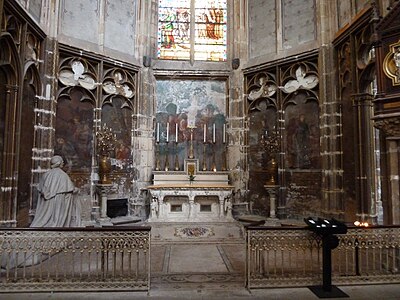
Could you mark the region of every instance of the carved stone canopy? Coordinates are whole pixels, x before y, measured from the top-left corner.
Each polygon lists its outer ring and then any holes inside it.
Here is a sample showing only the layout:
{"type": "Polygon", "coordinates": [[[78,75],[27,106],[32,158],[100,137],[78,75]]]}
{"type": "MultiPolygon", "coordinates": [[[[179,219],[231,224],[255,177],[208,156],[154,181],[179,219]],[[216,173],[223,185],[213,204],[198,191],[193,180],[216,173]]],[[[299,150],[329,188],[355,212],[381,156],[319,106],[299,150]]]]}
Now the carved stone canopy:
{"type": "Polygon", "coordinates": [[[388,137],[396,137],[400,138],[400,115],[396,116],[390,117],[388,117],[380,119],[376,119],[375,122],[374,126],[379,129],[383,131],[388,137]]]}

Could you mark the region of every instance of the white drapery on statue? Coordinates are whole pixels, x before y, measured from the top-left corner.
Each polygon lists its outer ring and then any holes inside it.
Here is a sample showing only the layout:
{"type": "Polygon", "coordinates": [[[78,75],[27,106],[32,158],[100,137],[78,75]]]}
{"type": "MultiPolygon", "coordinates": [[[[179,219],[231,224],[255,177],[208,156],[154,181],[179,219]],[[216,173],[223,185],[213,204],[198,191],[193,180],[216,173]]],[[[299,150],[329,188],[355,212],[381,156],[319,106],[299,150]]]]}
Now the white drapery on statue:
{"type": "Polygon", "coordinates": [[[38,188],[39,193],[39,197],[36,209],[36,214],[30,227],[77,227],[81,226],[81,210],[78,201],[75,201],[73,193],[75,189],[74,185],[68,175],[61,168],[63,164],[63,158],[57,155],[51,158],[51,169],[45,173],[40,181],[38,188]]]}
{"type": "MultiPolygon", "coordinates": [[[[68,175],[60,168],[63,166],[63,160],[61,156],[55,156],[51,158],[51,169],[43,175],[38,186],[39,195],[35,217],[30,227],[42,228],[51,227],[81,227],[81,214],[80,203],[74,199],[74,195],[75,187],[68,175]]],[[[29,266],[42,262],[48,258],[50,254],[44,253],[34,253],[29,251],[18,253],[19,245],[13,243],[8,245],[13,250],[8,253],[6,252],[1,255],[1,269],[29,266]]]]}
{"type": "Polygon", "coordinates": [[[73,193],[75,189],[74,185],[68,175],[61,168],[63,164],[63,160],[61,156],[54,156],[51,160],[51,169],[43,175],[38,186],[39,195],[35,217],[30,227],[77,227],[81,226],[81,211],[79,203],[76,200],[73,193]]]}

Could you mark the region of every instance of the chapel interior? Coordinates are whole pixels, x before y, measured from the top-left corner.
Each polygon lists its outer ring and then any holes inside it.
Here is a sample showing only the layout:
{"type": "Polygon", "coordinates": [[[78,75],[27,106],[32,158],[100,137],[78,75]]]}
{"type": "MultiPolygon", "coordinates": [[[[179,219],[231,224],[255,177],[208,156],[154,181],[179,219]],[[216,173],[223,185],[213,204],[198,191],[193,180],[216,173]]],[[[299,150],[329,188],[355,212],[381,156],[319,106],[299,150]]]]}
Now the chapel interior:
{"type": "Polygon", "coordinates": [[[87,227],[108,227],[120,224],[146,224],[162,230],[159,224],[170,223],[206,224],[214,222],[231,229],[237,221],[263,223],[275,226],[301,224],[308,217],[334,218],[350,225],[356,221],[378,226],[400,224],[400,2],[396,0],[250,0],[115,0],[0,0],[0,228],[28,228],[35,215],[38,193],[36,188],[43,173],[49,169],[52,155],[61,155],[64,160],[64,169],[78,189],[75,199],[80,202],[82,224],[87,227]]]}
{"type": "MultiPolygon", "coordinates": [[[[243,288],[303,287],[320,281],[325,238],[307,231],[305,222],[318,218],[347,225],[350,233],[341,235],[338,250],[333,255],[333,279],[336,284],[394,283],[393,299],[397,299],[400,263],[399,235],[400,203],[400,0],[73,0],[0,0],[0,258],[0,296],[12,297],[15,291],[122,291],[142,290],[154,293],[186,290],[182,298],[201,297],[204,287],[215,287],[221,290],[262,299],[272,295],[243,292],[243,288]],[[29,228],[36,215],[41,177],[49,170],[53,156],[62,156],[65,171],[75,186],[74,198],[82,228],[29,228]],[[14,263],[23,256],[23,264],[14,263]]],[[[389,286],[374,287],[375,294],[364,288],[364,299],[373,299],[391,291],[389,286]]],[[[297,289],[293,298],[308,299],[303,290],[297,289]]]]}

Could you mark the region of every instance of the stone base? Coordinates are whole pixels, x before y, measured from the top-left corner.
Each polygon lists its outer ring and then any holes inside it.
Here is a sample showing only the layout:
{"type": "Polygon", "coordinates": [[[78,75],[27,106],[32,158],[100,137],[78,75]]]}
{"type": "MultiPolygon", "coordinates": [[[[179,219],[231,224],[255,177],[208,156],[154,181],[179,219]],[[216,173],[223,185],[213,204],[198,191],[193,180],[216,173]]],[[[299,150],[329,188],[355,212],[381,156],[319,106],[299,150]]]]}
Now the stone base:
{"type": "Polygon", "coordinates": [[[174,223],[169,222],[167,223],[151,223],[152,237],[152,242],[158,243],[156,242],[164,243],[168,242],[177,243],[219,243],[223,242],[236,243],[244,243],[244,230],[242,224],[238,222],[214,222],[202,223],[204,222],[196,223],[182,223],[178,222],[174,223]]]}

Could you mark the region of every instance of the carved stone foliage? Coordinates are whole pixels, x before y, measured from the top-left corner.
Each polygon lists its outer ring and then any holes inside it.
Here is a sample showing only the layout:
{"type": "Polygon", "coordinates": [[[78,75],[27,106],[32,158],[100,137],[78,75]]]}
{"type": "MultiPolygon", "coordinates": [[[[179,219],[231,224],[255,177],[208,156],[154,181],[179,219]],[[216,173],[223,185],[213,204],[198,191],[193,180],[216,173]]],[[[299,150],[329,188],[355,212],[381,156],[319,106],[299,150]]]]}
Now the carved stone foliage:
{"type": "Polygon", "coordinates": [[[398,117],[391,117],[378,120],[375,120],[375,122],[374,126],[379,129],[383,131],[387,136],[388,137],[400,137],[400,116],[396,116],[398,117]]]}
{"type": "Polygon", "coordinates": [[[96,102],[96,90],[99,74],[98,76],[97,65],[92,62],[80,58],[72,57],[68,57],[68,58],[61,60],[58,74],[58,78],[60,85],[58,93],[58,98],[65,96],[69,97],[71,89],[75,87],[80,89],[83,94],[83,98],[80,100],[89,99],[94,105],[96,102]]]}
{"type": "Polygon", "coordinates": [[[123,107],[128,107],[133,109],[133,101],[135,97],[136,93],[136,84],[134,75],[124,70],[117,68],[111,68],[106,70],[102,81],[103,97],[103,103],[110,103],[114,97],[118,96],[124,100],[123,107]]]}

